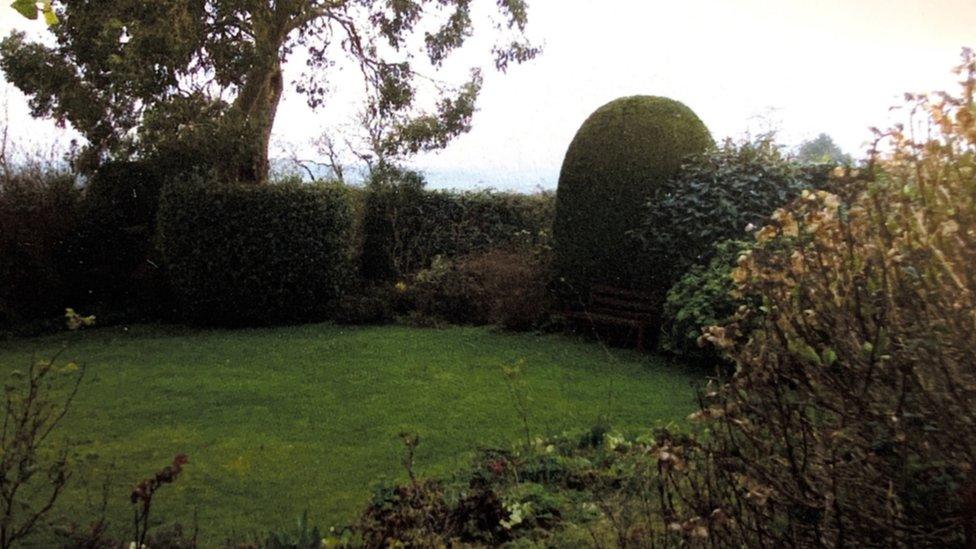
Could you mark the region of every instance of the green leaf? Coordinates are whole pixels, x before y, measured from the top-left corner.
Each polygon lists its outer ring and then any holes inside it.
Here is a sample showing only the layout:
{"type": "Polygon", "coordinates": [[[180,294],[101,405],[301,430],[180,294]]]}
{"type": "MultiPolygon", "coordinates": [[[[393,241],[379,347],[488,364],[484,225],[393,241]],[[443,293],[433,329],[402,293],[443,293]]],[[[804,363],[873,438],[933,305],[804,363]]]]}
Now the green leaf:
{"type": "Polygon", "coordinates": [[[46,24],[50,26],[56,25],[59,23],[59,19],[53,9],[49,7],[44,9],[44,16],[46,24]]]}
{"type": "Polygon", "coordinates": [[[788,350],[794,355],[806,361],[814,364],[818,366],[822,366],[823,362],[821,358],[814,348],[804,341],[796,339],[792,339],[788,341],[788,350]]]}
{"type": "Polygon", "coordinates": [[[38,13],[36,1],[31,0],[15,0],[10,6],[25,17],[31,20],[36,20],[38,13]]]}
{"type": "Polygon", "coordinates": [[[39,11],[43,14],[45,23],[50,26],[58,24],[59,20],[53,8],[51,0],[44,0],[42,3],[35,0],[15,0],[10,6],[23,16],[31,20],[37,20],[39,11]]]}
{"type": "Polygon", "coordinates": [[[860,350],[861,357],[866,360],[871,359],[874,352],[874,346],[871,342],[867,341],[863,343],[863,344],[860,350]]]}
{"type": "Polygon", "coordinates": [[[837,360],[837,356],[836,352],[832,349],[828,348],[822,352],[823,358],[824,363],[828,366],[832,366],[837,360]]]}

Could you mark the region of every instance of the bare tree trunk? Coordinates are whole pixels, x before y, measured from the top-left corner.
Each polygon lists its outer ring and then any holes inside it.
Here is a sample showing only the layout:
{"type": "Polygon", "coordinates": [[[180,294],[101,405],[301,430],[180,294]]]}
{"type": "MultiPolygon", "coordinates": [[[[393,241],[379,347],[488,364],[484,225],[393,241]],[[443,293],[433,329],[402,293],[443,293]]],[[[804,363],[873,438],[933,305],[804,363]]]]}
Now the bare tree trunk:
{"type": "Polygon", "coordinates": [[[228,175],[240,182],[257,183],[266,183],[268,179],[270,138],[283,90],[283,78],[281,62],[276,47],[265,61],[252,68],[242,89],[231,109],[232,121],[240,124],[244,148],[243,158],[237,159],[234,166],[230,166],[228,175]]]}
{"type": "Polygon", "coordinates": [[[281,9],[265,12],[254,25],[256,60],[248,72],[245,82],[230,111],[232,124],[239,124],[240,137],[243,141],[243,158],[237,159],[237,166],[228,173],[241,182],[266,183],[269,175],[269,152],[270,138],[283,90],[282,49],[294,24],[292,10],[286,6],[281,9]]]}

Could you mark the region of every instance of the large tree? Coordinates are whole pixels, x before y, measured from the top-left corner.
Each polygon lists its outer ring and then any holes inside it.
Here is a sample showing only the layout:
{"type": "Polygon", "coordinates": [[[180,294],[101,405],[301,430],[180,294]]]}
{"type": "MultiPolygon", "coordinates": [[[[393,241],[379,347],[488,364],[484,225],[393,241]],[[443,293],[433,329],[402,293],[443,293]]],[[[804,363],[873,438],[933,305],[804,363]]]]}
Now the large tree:
{"type": "MultiPolygon", "coordinates": [[[[269,140],[285,84],[282,67],[294,56],[305,59],[306,68],[293,84],[314,109],[323,105],[328,97],[329,79],[339,63],[353,63],[363,75],[365,109],[389,128],[382,143],[391,155],[441,148],[453,137],[468,130],[482,82],[481,67],[472,67],[469,78],[450,84],[435,78],[449,56],[474,34],[473,0],[153,0],[54,0],[50,30],[53,40],[43,43],[28,41],[24,33],[14,32],[0,43],[0,66],[8,80],[29,96],[33,115],[71,124],[89,141],[83,163],[90,168],[105,158],[152,154],[178,147],[209,155],[225,178],[261,182],[267,180],[269,140]]],[[[539,53],[525,38],[527,11],[526,0],[495,0],[490,19],[496,38],[491,50],[493,65],[503,72],[511,63],[522,63],[539,53]]]]}
{"type": "Polygon", "coordinates": [[[802,162],[813,163],[847,165],[852,162],[851,157],[838,146],[829,135],[822,133],[815,138],[804,142],[798,147],[797,154],[797,159],[802,162]]]}

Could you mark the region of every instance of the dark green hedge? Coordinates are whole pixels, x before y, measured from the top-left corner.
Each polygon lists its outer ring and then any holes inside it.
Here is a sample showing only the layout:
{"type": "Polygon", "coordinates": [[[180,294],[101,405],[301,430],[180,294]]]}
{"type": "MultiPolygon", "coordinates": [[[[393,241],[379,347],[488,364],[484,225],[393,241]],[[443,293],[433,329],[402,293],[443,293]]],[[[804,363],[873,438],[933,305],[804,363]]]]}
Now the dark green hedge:
{"type": "Polygon", "coordinates": [[[183,317],[188,321],[210,325],[260,325],[319,320],[329,317],[349,271],[348,245],[350,217],[346,191],[340,187],[323,185],[205,185],[198,182],[167,185],[161,195],[158,222],[159,243],[183,317]]]}
{"type": "Polygon", "coordinates": [[[26,169],[17,174],[16,170],[10,174],[0,174],[0,336],[8,330],[19,333],[31,333],[47,320],[62,317],[65,307],[72,306],[67,287],[75,273],[64,270],[60,260],[65,241],[76,229],[80,193],[70,175],[59,173],[29,173],[26,169]]]}
{"type": "Polygon", "coordinates": [[[77,229],[66,242],[63,260],[67,262],[66,269],[76,274],[70,281],[73,306],[99,315],[104,322],[112,318],[133,320],[158,317],[167,313],[164,309],[170,302],[164,275],[161,271],[159,254],[154,245],[155,225],[160,191],[165,178],[163,170],[151,163],[141,162],[112,162],[104,165],[87,181],[80,206],[77,229]]]}
{"type": "Polygon", "coordinates": [[[653,191],[676,173],[687,156],[700,153],[713,143],[708,130],[694,112],[679,102],[662,97],[636,96],[616,100],[600,108],[586,120],[570,144],[561,171],[557,195],[554,231],[556,271],[566,282],[569,293],[585,294],[589,285],[595,282],[625,287],[642,287],[647,268],[638,262],[637,245],[627,234],[639,224],[644,204],[653,191]]]}
{"type": "Polygon", "coordinates": [[[488,191],[432,191],[424,188],[424,181],[418,174],[401,172],[377,176],[367,185],[363,200],[360,274],[367,280],[388,280],[407,276],[429,267],[436,256],[454,258],[506,245],[518,240],[546,238],[551,229],[554,207],[553,195],[542,193],[529,195],[488,191]]]}

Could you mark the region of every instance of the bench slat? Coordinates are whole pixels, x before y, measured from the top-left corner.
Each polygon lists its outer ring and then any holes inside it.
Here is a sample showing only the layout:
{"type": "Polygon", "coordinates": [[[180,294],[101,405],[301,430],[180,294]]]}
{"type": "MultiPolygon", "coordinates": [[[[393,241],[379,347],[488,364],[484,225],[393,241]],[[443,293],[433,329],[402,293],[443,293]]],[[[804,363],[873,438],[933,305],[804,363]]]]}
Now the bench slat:
{"type": "Polygon", "coordinates": [[[605,294],[610,296],[627,297],[640,301],[651,302],[657,301],[653,295],[638,291],[602,285],[594,285],[591,289],[591,296],[598,294],[605,294]]]}
{"type": "Polygon", "coordinates": [[[654,304],[647,302],[638,302],[612,297],[594,295],[591,300],[591,304],[596,305],[606,305],[627,310],[634,310],[650,312],[654,309],[654,304]]]}
{"type": "Polygon", "coordinates": [[[629,326],[638,327],[647,323],[642,319],[636,319],[624,318],[616,316],[603,314],[585,312],[581,311],[571,311],[566,313],[566,316],[570,318],[578,318],[598,322],[629,326]]]}
{"type": "Polygon", "coordinates": [[[598,307],[594,307],[587,310],[590,314],[594,314],[604,316],[610,316],[643,321],[647,322],[654,317],[651,314],[626,311],[622,311],[618,309],[610,309],[598,307]]]}

